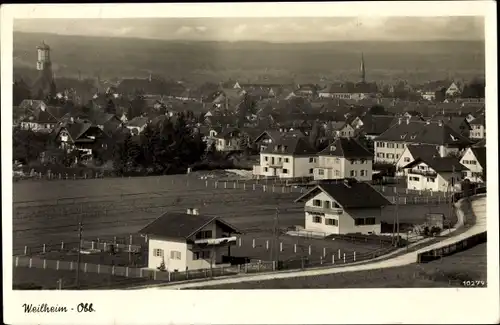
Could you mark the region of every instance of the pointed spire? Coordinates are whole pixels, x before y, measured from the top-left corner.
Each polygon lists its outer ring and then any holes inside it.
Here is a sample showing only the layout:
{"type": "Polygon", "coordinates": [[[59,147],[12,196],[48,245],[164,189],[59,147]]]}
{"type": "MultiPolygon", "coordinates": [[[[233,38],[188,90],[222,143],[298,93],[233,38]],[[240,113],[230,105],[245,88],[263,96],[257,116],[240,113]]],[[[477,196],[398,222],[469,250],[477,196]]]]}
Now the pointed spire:
{"type": "Polygon", "coordinates": [[[364,55],[362,51],[361,56],[361,64],[360,68],[361,76],[361,80],[364,84],[366,81],[365,68],[364,55]]]}

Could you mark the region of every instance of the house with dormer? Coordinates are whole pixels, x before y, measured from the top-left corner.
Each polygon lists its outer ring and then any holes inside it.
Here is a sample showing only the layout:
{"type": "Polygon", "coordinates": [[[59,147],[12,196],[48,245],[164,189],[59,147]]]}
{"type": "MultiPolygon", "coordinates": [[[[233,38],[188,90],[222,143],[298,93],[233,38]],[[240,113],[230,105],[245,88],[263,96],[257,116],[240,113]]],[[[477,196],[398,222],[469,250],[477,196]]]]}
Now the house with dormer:
{"type": "Polygon", "coordinates": [[[486,138],[486,127],[485,116],[484,114],[474,119],[469,123],[471,127],[470,136],[471,139],[477,140],[481,140],[486,138]]]}
{"type": "Polygon", "coordinates": [[[253,175],[262,177],[295,178],[313,178],[313,173],[317,163],[317,157],[315,148],[313,148],[305,137],[292,135],[284,135],[266,145],[260,152],[260,164],[253,167],[253,175]]]}
{"type": "Polygon", "coordinates": [[[460,159],[460,163],[469,169],[466,171],[465,178],[469,180],[474,183],[480,183],[485,182],[484,175],[485,170],[486,172],[486,147],[471,147],[466,150],[464,154],[460,159]]]}
{"type": "Polygon", "coordinates": [[[418,158],[402,168],[407,169],[407,188],[412,190],[442,192],[453,192],[460,191],[460,185],[464,178],[464,175],[468,169],[460,163],[460,160],[456,157],[425,156],[427,157],[418,158]]]}
{"type": "Polygon", "coordinates": [[[305,221],[305,230],[322,233],[326,235],[333,234],[381,234],[381,218],[383,209],[391,204],[383,195],[366,182],[359,182],[353,179],[341,179],[334,181],[317,185],[306,193],[299,197],[295,202],[304,203],[305,221]]]}
{"type": "Polygon", "coordinates": [[[413,144],[421,144],[434,145],[442,158],[452,154],[457,155],[472,144],[471,140],[463,136],[446,124],[441,121],[434,122],[429,120],[425,121],[399,118],[398,121],[386,131],[376,138],[374,145],[375,157],[375,162],[396,164],[408,145],[413,144]]]}
{"type": "Polygon", "coordinates": [[[400,157],[396,163],[396,170],[398,174],[407,176],[407,169],[404,169],[405,166],[419,158],[439,156],[439,153],[435,145],[421,144],[410,144],[406,146],[406,147],[400,157]]]}
{"type": "Polygon", "coordinates": [[[55,130],[55,135],[56,143],[58,143],[60,148],[65,150],[68,152],[75,150],[79,150],[82,154],[82,155],[90,157],[93,153],[93,149],[98,145],[98,139],[102,136],[103,132],[99,127],[85,120],[83,121],[75,121],[62,125],[55,130]]]}
{"type": "Polygon", "coordinates": [[[318,153],[318,165],[314,170],[314,180],[337,179],[352,178],[361,181],[372,181],[372,176],[373,154],[366,148],[354,139],[343,138],[339,138],[329,145],[322,151],[318,153]]]}
{"type": "Polygon", "coordinates": [[[241,140],[244,135],[243,134],[240,129],[232,127],[224,128],[213,137],[215,145],[216,150],[220,152],[224,152],[237,151],[242,149],[241,146],[242,141],[241,140]]]}
{"type": "Polygon", "coordinates": [[[223,263],[223,256],[231,256],[230,247],[236,243],[237,235],[241,232],[218,216],[201,215],[197,209],[188,209],[187,213],[166,212],[140,230],[139,233],[147,236],[148,244],[148,260],[147,264],[149,269],[161,269],[162,264],[166,272],[179,272],[228,266],[223,263]]]}

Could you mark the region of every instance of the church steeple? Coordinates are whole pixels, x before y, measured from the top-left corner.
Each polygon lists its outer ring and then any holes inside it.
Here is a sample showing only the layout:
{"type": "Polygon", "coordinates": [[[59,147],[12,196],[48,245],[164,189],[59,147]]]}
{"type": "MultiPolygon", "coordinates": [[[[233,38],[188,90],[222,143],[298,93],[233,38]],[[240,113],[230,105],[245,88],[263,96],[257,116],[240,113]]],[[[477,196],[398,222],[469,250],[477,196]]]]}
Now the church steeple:
{"type": "Polygon", "coordinates": [[[366,83],[366,82],[365,65],[363,51],[361,54],[361,63],[360,67],[361,77],[361,81],[362,83],[366,83]]]}

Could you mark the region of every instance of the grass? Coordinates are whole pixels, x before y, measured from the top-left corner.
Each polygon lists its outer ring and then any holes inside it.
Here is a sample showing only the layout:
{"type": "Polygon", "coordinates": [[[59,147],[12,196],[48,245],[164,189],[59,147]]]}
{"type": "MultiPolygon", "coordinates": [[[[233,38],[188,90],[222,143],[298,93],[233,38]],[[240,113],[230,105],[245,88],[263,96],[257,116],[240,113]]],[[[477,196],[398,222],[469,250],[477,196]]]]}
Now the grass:
{"type": "Polygon", "coordinates": [[[330,289],[339,288],[393,288],[451,287],[460,287],[463,280],[477,280],[486,281],[487,261],[486,244],[480,244],[468,250],[425,264],[415,264],[395,268],[333,274],[310,277],[302,277],[238,283],[196,289],[305,289],[326,288],[330,289]]]}

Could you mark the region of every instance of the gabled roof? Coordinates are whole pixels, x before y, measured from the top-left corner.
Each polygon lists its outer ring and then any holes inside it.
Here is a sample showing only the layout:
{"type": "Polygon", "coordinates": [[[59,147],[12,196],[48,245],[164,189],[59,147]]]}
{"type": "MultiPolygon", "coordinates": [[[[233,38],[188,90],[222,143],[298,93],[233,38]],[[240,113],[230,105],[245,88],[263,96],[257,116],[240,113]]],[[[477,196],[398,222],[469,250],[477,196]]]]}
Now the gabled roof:
{"type": "Polygon", "coordinates": [[[343,138],[339,138],[322,151],[317,154],[320,155],[325,155],[332,156],[343,157],[347,159],[364,158],[368,159],[373,158],[373,154],[366,148],[354,139],[343,138]]]}
{"type": "Polygon", "coordinates": [[[230,139],[234,137],[234,136],[238,136],[241,132],[238,128],[232,127],[227,127],[229,128],[224,128],[222,131],[217,134],[216,138],[223,139],[230,139]]]}
{"type": "Polygon", "coordinates": [[[394,116],[388,115],[377,115],[367,114],[361,119],[363,123],[362,129],[365,134],[372,135],[379,135],[383,133],[389,129],[395,122],[394,116]]]}
{"type": "Polygon", "coordinates": [[[476,158],[478,162],[483,169],[486,169],[486,147],[471,147],[470,149],[476,158]]]}
{"type": "Polygon", "coordinates": [[[392,141],[422,144],[445,145],[453,145],[464,146],[469,145],[473,142],[467,138],[463,136],[445,123],[426,121],[415,121],[410,120],[408,123],[406,119],[401,119],[401,123],[397,122],[377,138],[377,141],[392,141]]]}
{"type": "Polygon", "coordinates": [[[134,118],[127,123],[127,126],[134,127],[142,127],[148,123],[149,119],[146,117],[139,116],[134,118]]]}
{"type": "Polygon", "coordinates": [[[485,126],[485,115],[482,115],[472,120],[469,124],[472,125],[481,125],[485,126]]]}
{"type": "Polygon", "coordinates": [[[335,131],[339,131],[341,130],[348,125],[351,125],[345,121],[332,121],[328,123],[328,124],[331,129],[331,130],[335,131]]]}
{"type": "Polygon", "coordinates": [[[60,127],[58,129],[56,133],[57,135],[59,134],[61,130],[66,129],[73,142],[78,141],[87,131],[93,127],[91,123],[86,121],[78,122],[79,121],[76,122],[67,124],[60,127]]]}
{"type": "Polygon", "coordinates": [[[384,196],[370,185],[364,182],[359,182],[354,179],[343,179],[339,180],[331,181],[327,183],[318,185],[294,201],[297,202],[304,202],[315,196],[320,192],[324,192],[341,205],[345,209],[370,208],[380,208],[391,204],[384,196]]]}
{"type": "Polygon", "coordinates": [[[439,156],[439,153],[435,145],[408,145],[407,147],[408,151],[412,154],[413,159],[422,158],[427,158],[425,157],[431,158],[435,156],[439,156]]]}
{"type": "Polygon", "coordinates": [[[282,136],[274,141],[271,145],[266,147],[262,152],[263,153],[290,154],[288,155],[301,155],[312,156],[316,155],[316,150],[309,143],[304,137],[298,136],[282,136]]]}
{"type": "Polygon", "coordinates": [[[265,130],[256,137],[254,141],[256,142],[261,141],[262,137],[267,136],[273,140],[271,141],[276,141],[285,136],[296,136],[301,137],[305,136],[303,132],[299,130],[290,131],[286,132],[281,132],[278,130],[265,130]]]}
{"type": "Polygon", "coordinates": [[[479,141],[472,145],[474,146],[471,147],[478,147],[476,148],[486,147],[486,139],[483,139],[479,141]]]}
{"type": "Polygon", "coordinates": [[[456,116],[451,116],[435,115],[429,120],[437,122],[441,120],[442,121],[451,127],[451,128],[460,133],[461,132],[463,128],[470,129],[470,125],[465,118],[466,117],[456,116]]]}
{"type": "Polygon", "coordinates": [[[458,172],[468,170],[468,168],[461,164],[459,159],[455,157],[440,157],[420,157],[413,161],[403,167],[403,169],[413,168],[415,166],[419,165],[420,163],[424,163],[430,167],[437,172],[454,172],[452,171],[458,172]]]}
{"type": "Polygon", "coordinates": [[[170,212],[166,212],[140,230],[139,233],[143,234],[154,235],[169,238],[182,238],[187,239],[191,237],[203,228],[212,222],[216,222],[227,231],[233,233],[241,233],[236,228],[218,217],[205,215],[197,215],[184,213],[170,212]]]}

